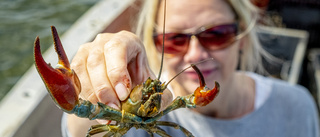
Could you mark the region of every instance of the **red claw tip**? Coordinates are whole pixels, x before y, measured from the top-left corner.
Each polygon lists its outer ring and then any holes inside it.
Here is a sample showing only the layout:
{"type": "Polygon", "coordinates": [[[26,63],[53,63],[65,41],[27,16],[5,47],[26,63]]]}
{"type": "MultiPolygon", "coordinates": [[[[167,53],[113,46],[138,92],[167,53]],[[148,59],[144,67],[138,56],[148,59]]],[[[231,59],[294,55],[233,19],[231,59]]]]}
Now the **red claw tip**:
{"type": "Polygon", "coordinates": [[[205,106],[211,102],[216,97],[220,90],[220,86],[218,82],[215,82],[215,87],[211,90],[204,86],[202,86],[198,87],[194,93],[195,99],[194,101],[196,105],[203,106],[205,106]]]}

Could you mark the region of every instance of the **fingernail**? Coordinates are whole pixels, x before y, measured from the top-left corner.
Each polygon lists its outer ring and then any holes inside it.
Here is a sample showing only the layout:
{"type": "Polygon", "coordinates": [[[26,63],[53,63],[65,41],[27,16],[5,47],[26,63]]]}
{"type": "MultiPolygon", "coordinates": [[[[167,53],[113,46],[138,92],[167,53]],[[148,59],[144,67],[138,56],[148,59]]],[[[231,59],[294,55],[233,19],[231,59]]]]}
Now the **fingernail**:
{"type": "Polygon", "coordinates": [[[119,111],[120,107],[119,106],[113,103],[108,103],[107,105],[115,109],[118,109],[119,111]]]}
{"type": "Polygon", "coordinates": [[[126,99],[128,95],[128,93],[129,93],[127,88],[121,83],[118,83],[115,87],[115,89],[120,100],[122,101],[126,99]]]}
{"type": "Polygon", "coordinates": [[[105,120],[97,119],[97,122],[101,124],[108,124],[112,121],[108,120],[105,120]]]}

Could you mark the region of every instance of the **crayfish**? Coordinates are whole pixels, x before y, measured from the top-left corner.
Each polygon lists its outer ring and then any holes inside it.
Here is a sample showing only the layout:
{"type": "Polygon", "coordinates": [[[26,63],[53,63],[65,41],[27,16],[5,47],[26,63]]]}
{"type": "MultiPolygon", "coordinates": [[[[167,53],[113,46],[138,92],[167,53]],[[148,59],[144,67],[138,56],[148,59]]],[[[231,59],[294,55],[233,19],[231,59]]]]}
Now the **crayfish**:
{"type": "Polygon", "coordinates": [[[34,55],[36,67],[50,95],[57,106],[66,113],[77,115],[79,117],[89,118],[90,120],[101,119],[116,121],[116,124],[107,124],[93,125],[87,133],[87,137],[102,132],[106,132],[105,136],[113,136],[117,137],[126,134],[127,131],[133,127],[142,129],[148,132],[152,137],[154,132],[160,136],[167,137],[171,136],[158,126],[167,126],[179,129],[187,136],[194,136],[187,129],[175,123],[167,121],[158,121],[162,116],[178,108],[194,108],[197,106],[204,106],[210,103],[217,95],[219,91],[219,86],[218,82],[215,82],[215,87],[212,89],[207,88],[202,74],[195,64],[191,64],[191,66],[180,72],[192,67],[198,74],[200,85],[192,94],[185,96],[178,97],[172,101],[170,105],[160,112],[161,97],[163,92],[167,87],[171,80],[167,83],[162,83],[159,79],[161,72],[161,70],[157,79],[148,78],[145,82],[133,88],[130,94],[126,100],[121,102],[121,110],[118,110],[99,102],[95,105],[89,101],[79,98],[81,87],[80,82],[75,72],[71,68],[67,57],[57,32],[54,26],[51,27],[54,41],[54,45],[59,59],[57,67],[55,69],[45,62],[41,54],[39,37],[36,38],[34,45],[34,55]]]}

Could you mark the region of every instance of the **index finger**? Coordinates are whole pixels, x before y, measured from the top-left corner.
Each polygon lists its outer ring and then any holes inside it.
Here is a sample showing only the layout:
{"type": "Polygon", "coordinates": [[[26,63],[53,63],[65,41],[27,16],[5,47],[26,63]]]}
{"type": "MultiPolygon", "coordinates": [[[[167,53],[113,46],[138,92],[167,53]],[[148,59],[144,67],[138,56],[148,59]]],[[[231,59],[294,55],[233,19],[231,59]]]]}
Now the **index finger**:
{"type": "Polygon", "coordinates": [[[143,49],[142,43],[136,36],[131,33],[127,32],[121,32],[116,35],[105,45],[104,50],[105,54],[105,59],[107,63],[106,68],[108,77],[118,96],[121,101],[127,98],[130,92],[132,85],[130,73],[128,71],[128,64],[135,65],[136,72],[133,77],[138,77],[142,82],[143,80],[141,72],[145,70],[138,70],[143,68],[141,65],[143,61],[139,58],[144,58],[147,56],[137,56],[143,54],[144,54],[143,49]]]}

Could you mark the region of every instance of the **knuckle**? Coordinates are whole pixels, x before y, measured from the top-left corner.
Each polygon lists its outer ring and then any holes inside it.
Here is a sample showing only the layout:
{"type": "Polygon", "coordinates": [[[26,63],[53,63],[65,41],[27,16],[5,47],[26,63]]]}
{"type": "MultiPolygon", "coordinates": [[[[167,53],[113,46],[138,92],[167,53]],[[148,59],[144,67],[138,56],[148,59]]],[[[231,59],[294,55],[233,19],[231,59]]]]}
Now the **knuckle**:
{"type": "Polygon", "coordinates": [[[95,38],[95,40],[98,40],[102,38],[103,37],[103,33],[99,33],[95,38]]]}
{"type": "Polygon", "coordinates": [[[101,62],[104,60],[104,56],[102,52],[98,50],[94,50],[90,51],[90,52],[87,59],[87,67],[93,67],[104,64],[101,62]]]}
{"type": "Polygon", "coordinates": [[[116,34],[123,35],[135,35],[133,33],[128,31],[122,30],[120,31],[116,34]]]}
{"type": "Polygon", "coordinates": [[[117,97],[115,93],[116,92],[114,92],[112,87],[108,85],[102,85],[98,87],[97,87],[95,91],[95,93],[99,101],[103,103],[114,102],[116,99],[117,101],[117,97]]]}
{"type": "Polygon", "coordinates": [[[110,53],[114,51],[116,51],[120,49],[125,51],[127,49],[131,47],[131,48],[135,47],[136,48],[141,46],[142,48],[143,46],[142,42],[134,33],[127,31],[119,31],[121,32],[117,32],[113,38],[109,40],[107,44],[105,44],[104,50],[105,48],[105,52],[110,53]]]}
{"type": "Polygon", "coordinates": [[[106,94],[107,93],[113,90],[112,89],[111,87],[104,84],[105,85],[101,85],[95,88],[97,97],[99,98],[106,94]]]}
{"type": "Polygon", "coordinates": [[[92,55],[90,54],[95,54],[99,55],[103,54],[103,51],[101,51],[101,48],[97,46],[95,47],[94,47],[90,50],[89,54],[92,55]]]}
{"type": "Polygon", "coordinates": [[[118,48],[122,47],[123,43],[120,39],[113,39],[107,43],[104,48],[106,52],[111,52],[118,48]]]}
{"type": "Polygon", "coordinates": [[[109,35],[111,34],[107,33],[100,33],[95,37],[94,41],[99,41],[104,39],[109,35]]]}
{"type": "Polygon", "coordinates": [[[123,31],[125,30],[118,32],[118,34],[120,37],[121,38],[125,37],[126,39],[127,41],[127,39],[133,41],[140,41],[139,37],[135,34],[131,32],[127,31],[123,31]]]}
{"type": "Polygon", "coordinates": [[[86,43],[80,46],[78,50],[78,53],[81,52],[79,53],[83,52],[87,52],[90,47],[91,47],[92,43],[93,42],[88,42],[90,43],[86,43]]]}
{"type": "Polygon", "coordinates": [[[90,56],[88,56],[87,61],[86,67],[91,68],[93,68],[99,65],[101,64],[96,60],[95,61],[96,57],[90,56]]]}
{"type": "Polygon", "coordinates": [[[138,38],[137,35],[129,31],[121,30],[123,31],[117,32],[121,35],[132,37],[138,38]]]}
{"type": "Polygon", "coordinates": [[[82,67],[86,60],[88,53],[88,49],[90,45],[90,43],[86,43],[88,44],[81,45],[78,50],[75,56],[72,60],[71,64],[70,65],[72,69],[77,69],[81,67],[82,67]]]}
{"type": "Polygon", "coordinates": [[[111,80],[112,81],[116,79],[123,78],[127,76],[126,73],[126,67],[122,67],[118,66],[119,67],[110,67],[107,69],[107,73],[109,77],[111,80]]]}
{"type": "Polygon", "coordinates": [[[82,68],[86,66],[85,65],[86,59],[84,57],[80,56],[81,57],[77,57],[73,58],[72,63],[70,65],[71,69],[74,69],[76,71],[77,70],[81,70],[85,68],[82,68]]]}

